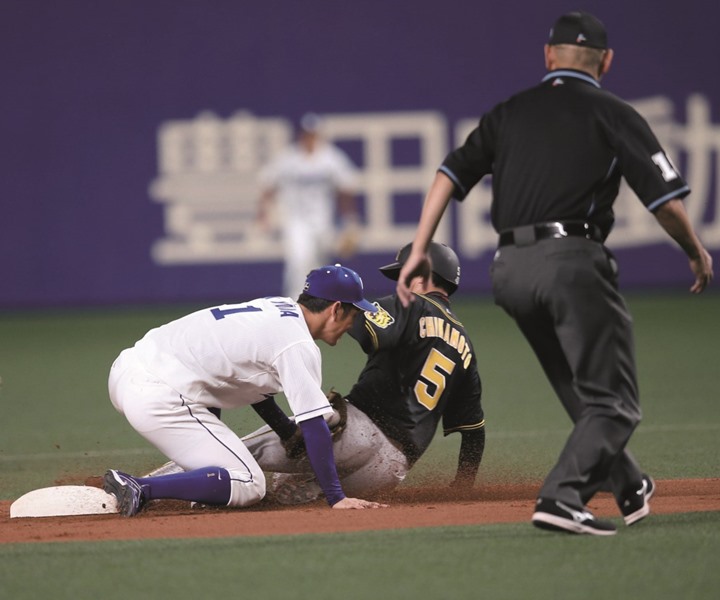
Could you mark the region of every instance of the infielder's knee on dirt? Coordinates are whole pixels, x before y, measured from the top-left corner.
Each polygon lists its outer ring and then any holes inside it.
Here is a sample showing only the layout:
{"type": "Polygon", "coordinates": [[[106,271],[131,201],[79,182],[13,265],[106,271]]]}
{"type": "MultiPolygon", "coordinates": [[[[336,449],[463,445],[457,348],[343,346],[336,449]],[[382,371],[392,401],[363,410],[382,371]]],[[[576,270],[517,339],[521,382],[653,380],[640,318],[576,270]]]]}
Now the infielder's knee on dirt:
{"type": "Polygon", "coordinates": [[[249,477],[246,469],[236,469],[228,468],[227,470],[231,479],[231,495],[227,507],[244,507],[254,505],[263,499],[266,493],[266,483],[265,476],[259,468],[252,470],[249,477]]]}

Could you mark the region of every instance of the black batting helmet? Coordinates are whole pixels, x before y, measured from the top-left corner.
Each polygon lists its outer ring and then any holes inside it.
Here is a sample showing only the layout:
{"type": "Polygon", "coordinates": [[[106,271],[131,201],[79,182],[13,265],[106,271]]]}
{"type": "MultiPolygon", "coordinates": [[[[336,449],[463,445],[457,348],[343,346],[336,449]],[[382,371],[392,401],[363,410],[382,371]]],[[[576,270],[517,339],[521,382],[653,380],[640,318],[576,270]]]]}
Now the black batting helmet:
{"type": "MultiPolygon", "coordinates": [[[[428,248],[428,252],[432,265],[432,270],[434,274],[445,282],[449,287],[448,291],[450,295],[455,292],[460,282],[460,264],[459,259],[455,252],[448,246],[444,244],[432,241],[428,248]]],[[[393,280],[397,281],[401,269],[410,254],[412,244],[408,244],[398,251],[395,263],[384,266],[379,269],[385,276],[393,280]]]]}

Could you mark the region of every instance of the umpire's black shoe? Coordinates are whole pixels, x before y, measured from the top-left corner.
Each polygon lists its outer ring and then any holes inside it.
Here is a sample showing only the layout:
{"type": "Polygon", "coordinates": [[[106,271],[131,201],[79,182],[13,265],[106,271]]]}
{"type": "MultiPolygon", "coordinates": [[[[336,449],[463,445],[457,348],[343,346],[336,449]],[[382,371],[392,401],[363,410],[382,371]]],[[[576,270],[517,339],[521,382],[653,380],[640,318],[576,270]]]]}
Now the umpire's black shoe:
{"type": "Polygon", "coordinates": [[[573,508],[562,502],[545,498],[538,498],[536,509],[532,517],[532,523],[537,527],[550,530],[579,534],[604,535],[613,535],[617,532],[615,526],[607,521],[598,520],[587,510],[573,508]]]}
{"type": "Polygon", "coordinates": [[[637,488],[629,491],[624,499],[620,500],[620,507],[626,525],[630,526],[644,518],[650,513],[650,507],[648,502],[655,492],[656,486],[654,481],[650,476],[645,474],[642,478],[642,484],[637,488]]]}

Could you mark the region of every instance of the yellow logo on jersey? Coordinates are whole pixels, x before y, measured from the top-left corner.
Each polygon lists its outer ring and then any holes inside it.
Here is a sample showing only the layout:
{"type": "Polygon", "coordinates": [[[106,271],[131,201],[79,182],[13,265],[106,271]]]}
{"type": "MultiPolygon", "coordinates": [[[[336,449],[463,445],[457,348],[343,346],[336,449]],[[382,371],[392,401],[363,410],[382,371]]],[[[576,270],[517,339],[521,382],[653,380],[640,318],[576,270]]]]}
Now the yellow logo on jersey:
{"type": "Polygon", "coordinates": [[[376,302],[373,302],[374,306],[379,310],[375,313],[365,312],[365,318],[379,328],[384,329],[395,323],[395,318],[376,302]]]}

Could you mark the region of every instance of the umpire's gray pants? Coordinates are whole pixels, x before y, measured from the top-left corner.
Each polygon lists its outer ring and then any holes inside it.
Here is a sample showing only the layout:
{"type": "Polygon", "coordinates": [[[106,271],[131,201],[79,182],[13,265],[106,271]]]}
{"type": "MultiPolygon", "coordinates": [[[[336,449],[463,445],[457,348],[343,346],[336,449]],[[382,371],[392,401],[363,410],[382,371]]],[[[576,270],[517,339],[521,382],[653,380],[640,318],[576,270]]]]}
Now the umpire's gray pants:
{"type": "Polygon", "coordinates": [[[618,291],[614,263],[602,244],[579,237],[541,240],[526,246],[503,246],[496,254],[491,271],[495,300],[516,322],[537,356],[551,384],[575,425],[556,464],[546,478],[538,496],[562,501],[572,506],[581,507],[602,487],[610,489],[619,502],[633,487],[640,487],[642,474],[636,462],[625,446],[641,418],[636,380],[632,320],[624,301],[618,291]]]}

